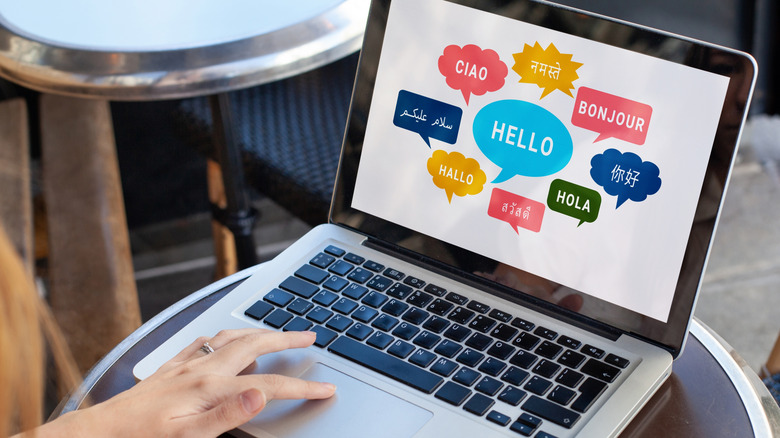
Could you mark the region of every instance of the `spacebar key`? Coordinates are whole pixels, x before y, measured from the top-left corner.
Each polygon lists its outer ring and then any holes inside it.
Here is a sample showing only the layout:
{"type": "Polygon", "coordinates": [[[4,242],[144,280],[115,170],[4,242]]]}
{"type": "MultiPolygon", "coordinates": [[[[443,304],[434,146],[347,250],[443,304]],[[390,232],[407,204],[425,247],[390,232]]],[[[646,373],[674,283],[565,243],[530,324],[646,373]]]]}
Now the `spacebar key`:
{"type": "Polygon", "coordinates": [[[342,336],[329,345],[328,350],[334,353],[415,388],[429,394],[433,392],[444,380],[440,377],[402,360],[346,337],[342,336]]]}

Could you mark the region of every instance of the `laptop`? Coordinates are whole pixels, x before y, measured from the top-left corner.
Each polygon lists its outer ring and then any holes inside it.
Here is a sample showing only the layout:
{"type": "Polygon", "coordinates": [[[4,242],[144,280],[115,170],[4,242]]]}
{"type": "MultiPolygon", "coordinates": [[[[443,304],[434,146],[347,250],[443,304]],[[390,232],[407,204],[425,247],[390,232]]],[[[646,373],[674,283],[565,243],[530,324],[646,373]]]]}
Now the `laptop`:
{"type": "Polygon", "coordinates": [[[268,263],[134,366],[135,377],[144,379],[198,336],[212,336],[222,329],[249,327],[316,331],[315,346],[258,358],[256,371],[334,382],[340,388],[332,399],[316,401],[276,400],[234,434],[261,437],[617,436],[671,373],[673,361],[682,351],[756,76],[756,62],[747,54],[556,5],[532,1],[372,0],[328,219],[268,263]]]}

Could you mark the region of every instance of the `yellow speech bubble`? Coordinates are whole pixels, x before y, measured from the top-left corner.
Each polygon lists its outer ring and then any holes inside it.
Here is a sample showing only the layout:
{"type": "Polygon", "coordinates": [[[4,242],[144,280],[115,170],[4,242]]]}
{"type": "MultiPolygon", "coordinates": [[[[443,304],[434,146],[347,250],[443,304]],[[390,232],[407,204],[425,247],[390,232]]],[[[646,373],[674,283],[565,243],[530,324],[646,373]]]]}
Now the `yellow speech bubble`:
{"type": "Polygon", "coordinates": [[[474,195],[481,192],[486,181],[486,174],[482,171],[478,162],[472,158],[467,158],[462,154],[458,152],[448,153],[442,150],[436,150],[427,162],[427,167],[429,172],[433,177],[434,184],[445,191],[451,204],[453,194],[462,197],[468,195],[474,195]]]}
{"type": "Polygon", "coordinates": [[[571,61],[573,54],[561,54],[551,42],[546,49],[542,49],[540,43],[536,42],[533,47],[527,44],[524,45],[523,52],[514,54],[515,64],[512,69],[521,76],[520,83],[533,83],[544,89],[540,99],[557,89],[574,98],[570,90],[574,90],[573,81],[579,78],[576,70],[584,64],[571,61]]]}

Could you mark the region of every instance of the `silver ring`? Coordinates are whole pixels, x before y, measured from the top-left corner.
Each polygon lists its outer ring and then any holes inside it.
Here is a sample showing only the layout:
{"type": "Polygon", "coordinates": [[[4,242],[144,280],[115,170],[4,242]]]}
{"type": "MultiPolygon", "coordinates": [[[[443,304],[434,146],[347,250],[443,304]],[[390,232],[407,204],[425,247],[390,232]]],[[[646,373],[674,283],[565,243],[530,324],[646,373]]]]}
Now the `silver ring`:
{"type": "Polygon", "coordinates": [[[208,342],[206,342],[200,347],[200,351],[201,351],[208,355],[209,354],[213,353],[215,350],[210,346],[208,342]]]}

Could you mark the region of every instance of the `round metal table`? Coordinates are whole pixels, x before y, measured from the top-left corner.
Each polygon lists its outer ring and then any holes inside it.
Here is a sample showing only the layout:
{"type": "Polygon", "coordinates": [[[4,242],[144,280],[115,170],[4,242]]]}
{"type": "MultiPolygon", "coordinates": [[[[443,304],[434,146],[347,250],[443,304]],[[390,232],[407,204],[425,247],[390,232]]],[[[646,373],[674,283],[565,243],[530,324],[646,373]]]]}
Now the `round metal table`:
{"type": "Polygon", "coordinates": [[[0,0],[0,76],[22,86],[42,92],[85,98],[127,101],[148,101],[210,95],[215,143],[225,189],[226,206],[219,218],[234,236],[239,270],[254,265],[257,261],[252,233],[255,215],[249,204],[239,149],[234,138],[227,92],[283,79],[317,68],[359,50],[368,12],[369,0],[292,0],[283,2],[267,0],[234,0],[228,3],[181,0],[137,0],[130,2],[98,2],[91,0],[60,2],[49,0],[0,0]]]}
{"type": "MultiPolygon", "coordinates": [[[[723,342],[721,338],[700,321],[694,319],[684,353],[673,363],[673,373],[626,428],[621,436],[655,437],[662,436],[742,437],[753,436],[761,437],[778,436],[780,432],[780,409],[762,382],[733,349],[723,342]]],[[[80,388],[60,404],[53,417],[78,408],[87,396],[95,403],[103,401],[133,386],[136,382],[132,372],[134,365],[172,335],[256,271],[259,267],[253,267],[232,275],[188,296],[151,319],[115,348],[89,372],[80,388]]]]}

